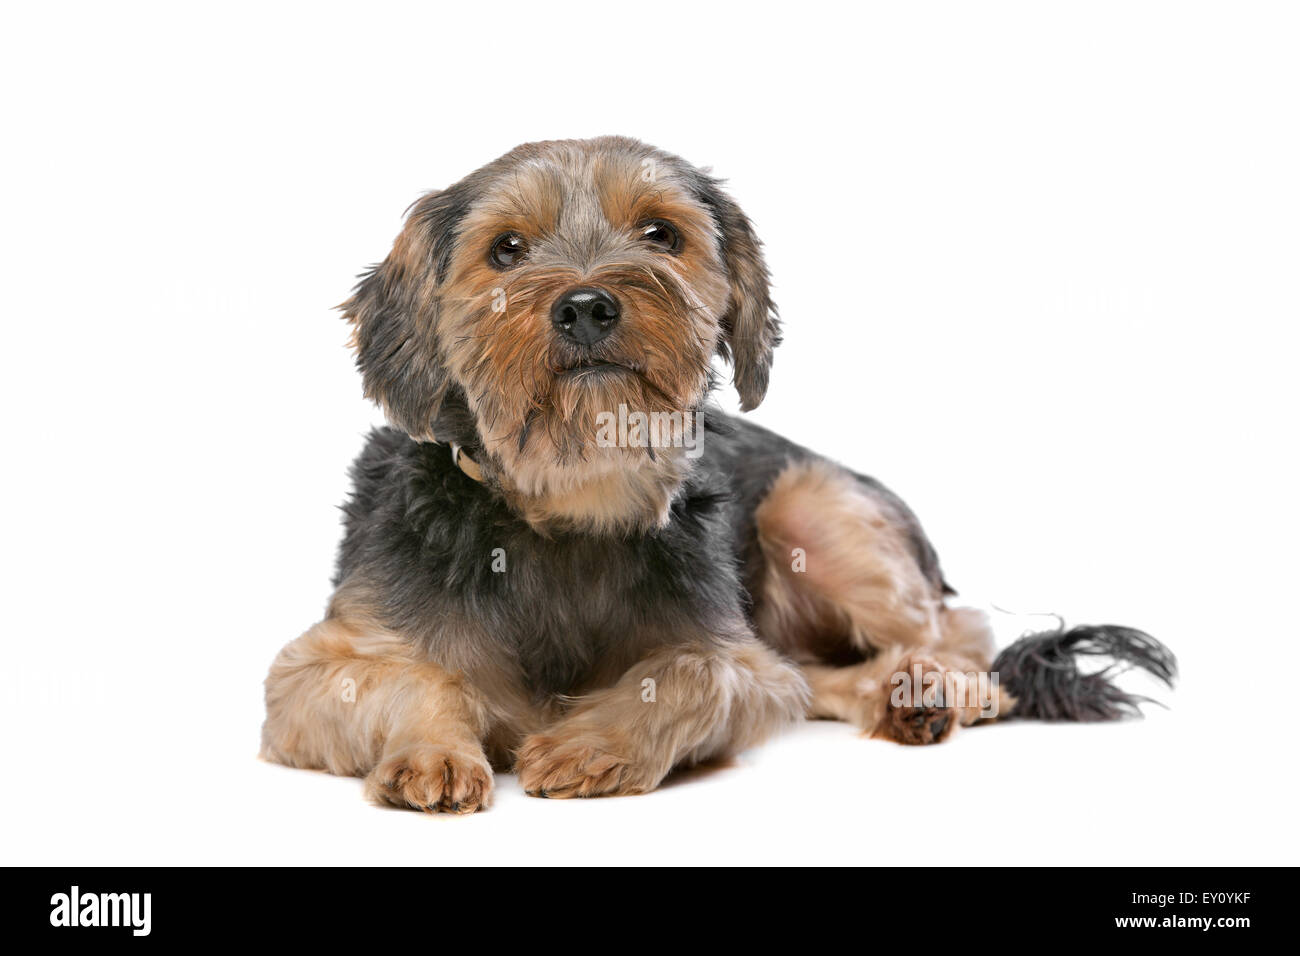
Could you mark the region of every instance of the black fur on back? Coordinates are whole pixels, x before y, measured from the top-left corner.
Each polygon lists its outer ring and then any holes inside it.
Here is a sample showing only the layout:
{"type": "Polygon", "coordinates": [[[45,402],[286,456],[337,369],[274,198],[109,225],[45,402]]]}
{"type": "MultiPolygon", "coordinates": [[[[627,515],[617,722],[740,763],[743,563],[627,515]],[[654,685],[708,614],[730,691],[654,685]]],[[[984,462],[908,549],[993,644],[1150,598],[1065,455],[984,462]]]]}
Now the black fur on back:
{"type": "Polygon", "coordinates": [[[1172,688],[1177,672],[1176,658],[1168,648],[1143,631],[1115,625],[1078,626],[1066,630],[1063,625],[1056,630],[1026,635],[999,653],[990,670],[998,675],[999,685],[1017,699],[1010,716],[1053,721],[1104,721],[1140,715],[1140,704],[1153,700],[1121,690],[1112,680],[1117,674],[1134,667],[1147,671],[1172,688]],[[1078,666],[1081,657],[1110,658],[1114,662],[1099,672],[1083,673],[1078,666]]]}

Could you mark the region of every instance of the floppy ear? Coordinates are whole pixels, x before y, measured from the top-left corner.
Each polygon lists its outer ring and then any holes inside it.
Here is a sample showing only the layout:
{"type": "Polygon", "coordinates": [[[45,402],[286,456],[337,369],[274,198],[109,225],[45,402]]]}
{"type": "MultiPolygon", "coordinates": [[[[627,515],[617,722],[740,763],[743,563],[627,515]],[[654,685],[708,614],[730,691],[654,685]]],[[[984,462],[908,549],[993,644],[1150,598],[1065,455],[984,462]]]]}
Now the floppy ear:
{"type": "Polygon", "coordinates": [[[339,307],[353,326],[353,342],[366,396],[381,405],[391,423],[418,440],[434,440],[432,424],[450,381],[440,357],[437,337],[438,287],[445,278],[457,227],[468,205],[455,187],[447,191],[430,193],[415,203],[387,259],[363,274],[350,299],[339,307]]]}
{"type": "Polygon", "coordinates": [[[734,383],[740,396],[742,412],[758,407],[765,395],[774,350],[781,340],[777,309],[770,296],[770,279],[758,239],[748,218],[740,208],[722,189],[719,181],[703,172],[696,175],[697,190],[701,199],[712,211],[720,235],[720,246],[730,285],[730,303],[722,319],[723,338],[718,352],[732,362],[734,383]]]}

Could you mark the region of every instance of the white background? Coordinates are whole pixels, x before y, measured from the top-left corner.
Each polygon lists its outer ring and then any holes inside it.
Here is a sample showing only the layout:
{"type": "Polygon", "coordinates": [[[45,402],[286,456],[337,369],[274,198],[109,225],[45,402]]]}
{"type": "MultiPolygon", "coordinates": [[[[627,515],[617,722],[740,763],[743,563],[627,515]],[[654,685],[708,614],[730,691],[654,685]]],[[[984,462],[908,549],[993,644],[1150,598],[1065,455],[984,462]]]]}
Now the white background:
{"type": "Polygon", "coordinates": [[[1,853],[12,863],[842,862],[884,864],[1282,863],[1296,861],[1295,373],[1300,219],[1297,16],[1280,3],[598,4],[418,4],[9,7],[0,34],[3,91],[3,614],[1,853]],[[468,819],[383,811],[363,802],[360,781],[260,764],[261,679],[276,650],[318,618],[326,602],[348,465],[378,413],[363,401],[337,312],[358,271],[385,254],[408,204],[525,140],[616,133],[639,136],[724,175],[765,240],[788,333],[758,420],[887,481],[918,510],[962,594],[1017,610],[1147,627],[1180,654],[1182,683],[1145,721],[1102,726],[1007,725],[964,732],[947,746],[910,749],[859,738],[843,724],[809,725],[740,759],[643,797],[577,802],[531,800],[502,776],[495,809],[468,819]]]}

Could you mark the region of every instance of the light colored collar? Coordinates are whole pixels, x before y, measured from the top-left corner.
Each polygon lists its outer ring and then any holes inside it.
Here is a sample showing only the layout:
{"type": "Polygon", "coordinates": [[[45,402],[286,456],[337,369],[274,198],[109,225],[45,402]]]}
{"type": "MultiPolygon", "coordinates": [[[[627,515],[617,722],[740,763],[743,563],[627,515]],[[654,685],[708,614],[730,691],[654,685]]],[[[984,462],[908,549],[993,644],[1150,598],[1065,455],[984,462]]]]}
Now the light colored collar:
{"type": "Polygon", "coordinates": [[[450,442],[450,448],[453,462],[464,473],[473,480],[480,483],[484,481],[481,466],[456,442],[450,442]]]}

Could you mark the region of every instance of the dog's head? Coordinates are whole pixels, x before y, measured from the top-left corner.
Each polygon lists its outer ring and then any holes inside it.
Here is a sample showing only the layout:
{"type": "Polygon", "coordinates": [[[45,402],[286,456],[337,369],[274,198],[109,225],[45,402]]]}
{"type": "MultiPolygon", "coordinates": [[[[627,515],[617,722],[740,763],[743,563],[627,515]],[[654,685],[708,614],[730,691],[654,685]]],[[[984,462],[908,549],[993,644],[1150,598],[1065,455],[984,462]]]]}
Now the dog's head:
{"type": "Polygon", "coordinates": [[[465,438],[448,433],[472,420],[478,445],[515,487],[535,495],[595,473],[645,466],[646,448],[596,447],[597,416],[624,408],[645,413],[692,413],[711,387],[711,358],[716,353],[730,359],[744,410],[757,406],[764,396],[779,329],[760,246],[747,217],[711,176],[670,155],[629,138],[605,137],[591,140],[545,142],[521,146],[443,191],[428,194],[414,204],[388,258],[365,275],[343,310],[354,326],[354,341],[367,395],[381,404],[392,423],[419,440],[465,438]]]}

